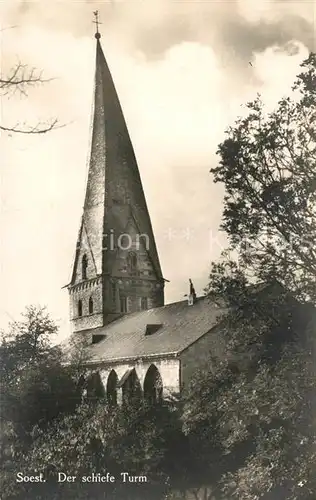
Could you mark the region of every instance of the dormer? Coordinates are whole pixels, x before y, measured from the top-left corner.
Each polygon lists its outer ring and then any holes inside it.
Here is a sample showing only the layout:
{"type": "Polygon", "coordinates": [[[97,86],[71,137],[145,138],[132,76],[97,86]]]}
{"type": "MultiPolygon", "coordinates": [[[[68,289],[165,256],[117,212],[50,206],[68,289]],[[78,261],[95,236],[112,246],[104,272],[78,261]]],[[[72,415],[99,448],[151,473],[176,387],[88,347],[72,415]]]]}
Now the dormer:
{"type": "Polygon", "coordinates": [[[161,324],[148,324],[146,325],[145,336],[148,336],[153,334],[157,332],[163,325],[161,324]]]}

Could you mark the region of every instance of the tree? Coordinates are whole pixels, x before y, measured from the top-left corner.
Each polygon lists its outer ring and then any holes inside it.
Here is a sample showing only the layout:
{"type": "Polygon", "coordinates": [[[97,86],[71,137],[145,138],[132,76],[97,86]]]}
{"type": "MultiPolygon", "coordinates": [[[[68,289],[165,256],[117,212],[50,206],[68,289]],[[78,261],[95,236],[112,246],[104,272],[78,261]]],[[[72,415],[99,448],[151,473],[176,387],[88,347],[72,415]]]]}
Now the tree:
{"type": "Polygon", "coordinates": [[[8,332],[2,332],[0,350],[1,362],[0,366],[1,372],[1,380],[8,382],[18,379],[22,370],[33,363],[39,362],[49,356],[58,358],[60,353],[58,348],[51,348],[51,339],[57,332],[57,327],[46,312],[45,308],[40,308],[33,306],[28,306],[22,316],[22,320],[10,323],[8,332]]]}
{"type": "MultiPolygon", "coordinates": [[[[0,349],[1,391],[1,412],[0,416],[1,430],[1,442],[0,477],[3,498],[19,498],[19,488],[17,488],[16,477],[17,472],[27,470],[31,473],[30,451],[34,443],[40,436],[51,435],[51,428],[58,429],[57,422],[66,416],[72,415],[82,402],[82,389],[79,382],[80,375],[84,372],[84,366],[79,366],[84,360],[81,345],[72,345],[72,353],[65,357],[61,347],[52,345],[52,340],[57,332],[57,327],[44,308],[31,306],[26,308],[21,321],[13,322],[9,327],[9,331],[2,334],[0,349]]],[[[26,498],[25,491],[22,487],[21,498],[26,498]]],[[[46,498],[49,497],[49,492],[45,490],[46,498]]]]}
{"type": "Polygon", "coordinates": [[[226,340],[226,355],[223,360],[210,359],[209,370],[201,370],[191,382],[186,395],[183,415],[184,429],[190,440],[191,447],[194,451],[194,461],[199,465],[202,478],[209,478],[210,482],[224,498],[305,500],[314,498],[316,489],[315,477],[316,457],[314,444],[316,440],[315,419],[315,343],[314,339],[315,321],[315,310],[286,302],[288,298],[280,297],[269,287],[265,294],[246,291],[242,302],[238,293],[239,306],[230,311],[221,326],[221,334],[226,340]]]}
{"type": "Polygon", "coordinates": [[[223,182],[225,186],[224,208],[221,227],[227,234],[229,241],[229,251],[238,254],[238,265],[246,278],[259,281],[275,278],[296,294],[299,298],[316,300],[316,255],[314,244],[316,237],[316,113],[315,105],[316,91],[316,55],[312,53],[301,65],[303,71],[299,74],[293,88],[292,96],[281,99],[274,112],[267,114],[260,97],[246,105],[250,113],[244,118],[239,118],[234,125],[227,130],[227,138],[219,146],[218,153],[220,157],[219,165],[211,170],[215,182],[223,182]]]}
{"type": "Polygon", "coordinates": [[[104,397],[84,397],[80,380],[86,369],[85,342],[73,342],[70,350],[62,353],[59,347],[52,347],[51,339],[57,331],[56,326],[44,309],[28,307],[21,321],[12,323],[8,333],[4,335],[0,347],[1,365],[4,377],[1,389],[1,426],[2,430],[1,480],[3,500],[23,499],[70,498],[82,499],[93,498],[100,499],[105,497],[114,500],[137,500],[140,494],[152,499],[161,500],[172,485],[177,485],[189,471],[189,463],[185,437],[182,432],[178,411],[171,403],[152,406],[144,402],[138,402],[138,406],[124,404],[121,408],[108,406],[104,397]],[[114,484],[82,482],[80,477],[99,472],[103,475],[107,470],[118,478],[114,484]],[[48,481],[44,483],[16,483],[16,474],[21,471],[28,476],[42,472],[48,481]],[[133,475],[146,475],[149,479],[147,484],[122,483],[120,475],[123,470],[133,475]],[[78,480],[74,483],[58,483],[56,475],[62,471],[77,476],[78,480]]]}
{"type": "Polygon", "coordinates": [[[175,458],[174,445],[177,439],[183,437],[180,422],[171,408],[164,406],[149,407],[143,403],[138,408],[131,406],[127,407],[109,408],[101,401],[97,403],[85,403],[79,406],[75,412],[55,421],[46,430],[41,430],[34,439],[30,448],[15,466],[5,484],[7,492],[11,487],[11,498],[18,500],[36,498],[40,500],[48,498],[69,499],[107,498],[111,500],[136,500],[140,498],[149,498],[161,500],[169,489],[168,475],[177,469],[177,462],[175,458]],[[41,470],[48,482],[41,484],[14,484],[13,478],[19,469],[28,472],[41,470]],[[149,483],[135,484],[123,482],[120,474],[125,471],[134,476],[146,475],[149,483]],[[106,475],[107,470],[116,480],[108,483],[86,481],[81,478],[97,474],[106,475]],[[57,474],[62,471],[67,472],[76,477],[76,481],[72,483],[57,483],[57,474]]]}
{"type": "Polygon", "coordinates": [[[212,170],[215,182],[223,182],[225,186],[224,208],[221,228],[227,233],[229,245],[220,262],[213,263],[206,293],[213,299],[220,300],[229,312],[221,325],[226,344],[226,358],[219,360],[210,360],[211,369],[196,375],[187,393],[183,418],[185,430],[196,452],[196,461],[205,464],[204,475],[212,470],[216,488],[225,498],[306,500],[314,498],[316,489],[315,478],[315,371],[315,311],[310,301],[315,302],[316,255],[312,244],[316,235],[316,176],[316,131],[315,127],[316,55],[310,54],[294,84],[291,97],[282,98],[274,112],[267,114],[260,97],[247,105],[250,114],[228,129],[226,139],[219,147],[220,163],[212,170]],[[295,298],[306,303],[301,305],[295,298]]]}
{"type": "Polygon", "coordinates": [[[53,420],[62,414],[73,411],[81,399],[78,389],[78,382],[71,364],[64,366],[61,348],[51,345],[51,338],[58,332],[55,324],[50,318],[45,309],[32,306],[27,308],[21,320],[11,324],[8,332],[3,334],[0,347],[1,391],[1,423],[7,432],[2,434],[3,441],[7,442],[12,454],[16,455],[28,447],[36,428],[44,428],[53,420]]]}
{"type": "Polygon", "coordinates": [[[148,484],[141,484],[142,493],[153,499],[160,499],[170,487],[167,474],[180,478],[183,472],[182,462],[177,454],[180,448],[180,457],[186,457],[184,438],[177,412],[169,405],[150,406],[143,402],[136,406],[108,407],[104,398],[83,397],[81,380],[87,369],[86,365],[85,342],[72,341],[69,351],[52,345],[52,339],[57,332],[56,326],[44,309],[31,306],[27,308],[21,320],[11,324],[8,332],[3,335],[0,347],[0,365],[2,370],[1,401],[1,444],[2,450],[0,475],[3,499],[60,498],[103,498],[106,492],[107,498],[133,500],[139,497],[139,485],[123,484],[120,477],[122,471],[150,477],[148,484]],[[114,484],[97,483],[83,483],[80,477],[108,471],[118,478],[114,484]],[[26,474],[33,475],[41,471],[48,480],[44,483],[16,483],[16,474],[21,471],[26,474]],[[77,483],[58,483],[56,474],[63,471],[78,477],[77,483]]]}

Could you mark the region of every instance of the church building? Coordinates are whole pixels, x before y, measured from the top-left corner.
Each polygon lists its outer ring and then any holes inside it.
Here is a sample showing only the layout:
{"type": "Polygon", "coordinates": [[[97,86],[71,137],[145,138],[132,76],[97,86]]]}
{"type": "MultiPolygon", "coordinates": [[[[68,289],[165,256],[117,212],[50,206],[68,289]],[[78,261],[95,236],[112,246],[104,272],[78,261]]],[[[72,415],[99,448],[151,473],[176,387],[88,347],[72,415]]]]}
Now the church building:
{"type": "Polygon", "coordinates": [[[109,402],[115,403],[137,394],[153,401],[179,394],[196,369],[210,354],[218,356],[224,347],[217,332],[218,319],[221,314],[221,308],[206,297],[197,298],[191,280],[188,284],[187,300],[165,305],[164,300],[164,289],[166,281],[163,276],[154,235],[134,151],[115,86],[100,43],[100,32],[96,32],[96,61],[93,124],[88,179],[71,280],[68,286],[70,302],[70,317],[73,335],[87,339],[89,344],[89,364],[95,382],[99,379],[99,384],[109,402]]]}

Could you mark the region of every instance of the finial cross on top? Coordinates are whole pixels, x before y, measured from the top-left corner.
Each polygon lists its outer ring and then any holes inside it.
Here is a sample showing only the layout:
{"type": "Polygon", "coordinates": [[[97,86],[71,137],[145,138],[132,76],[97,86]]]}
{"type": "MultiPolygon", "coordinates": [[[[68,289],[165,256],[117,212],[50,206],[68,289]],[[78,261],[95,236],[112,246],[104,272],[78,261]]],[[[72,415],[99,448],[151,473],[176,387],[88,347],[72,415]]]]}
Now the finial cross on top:
{"type": "Polygon", "coordinates": [[[95,36],[98,40],[99,39],[101,35],[100,36],[99,29],[99,24],[103,24],[99,21],[99,14],[98,10],[94,11],[93,13],[95,17],[95,21],[92,22],[95,24],[96,24],[96,32],[95,36]]]}

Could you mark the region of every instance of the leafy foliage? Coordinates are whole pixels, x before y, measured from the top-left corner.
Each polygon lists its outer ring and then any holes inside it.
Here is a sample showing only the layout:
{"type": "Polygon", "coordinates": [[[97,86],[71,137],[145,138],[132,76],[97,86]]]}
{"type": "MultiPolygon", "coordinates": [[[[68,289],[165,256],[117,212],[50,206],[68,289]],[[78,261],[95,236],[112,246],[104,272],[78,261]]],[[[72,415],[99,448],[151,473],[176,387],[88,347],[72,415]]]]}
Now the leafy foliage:
{"type": "Polygon", "coordinates": [[[227,132],[228,137],[219,147],[220,163],[213,171],[215,182],[223,182],[225,186],[224,208],[221,228],[228,234],[229,248],[223,253],[221,262],[213,263],[206,293],[229,307],[230,312],[222,326],[227,340],[227,356],[219,365],[214,359],[211,370],[197,375],[187,394],[184,415],[184,429],[201,455],[201,461],[218,471],[218,489],[229,498],[258,499],[311,499],[315,497],[316,436],[315,419],[315,312],[309,301],[315,303],[316,261],[314,247],[316,232],[316,131],[315,127],[316,55],[310,54],[295,82],[292,96],[282,99],[273,113],[267,114],[260,97],[247,105],[249,112],[245,118],[240,118],[227,132]],[[294,297],[305,302],[305,306],[299,306],[294,297]],[[271,283],[265,294],[262,284],[271,283]]]}
{"type": "Polygon", "coordinates": [[[53,336],[57,333],[57,327],[49,317],[44,308],[38,308],[30,305],[22,315],[22,321],[12,323],[7,333],[3,331],[2,336],[0,349],[1,363],[1,381],[11,382],[15,379],[19,378],[23,369],[33,363],[39,363],[43,360],[46,360],[47,356],[56,360],[60,354],[59,349],[52,349],[50,341],[53,336]]]}
{"type": "Polygon", "coordinates": [[[250,113],[244,118],[237,119],[236,125],[228,129],[226,141],[219,145],[220,164],[211,170],[214,175],[214,181],[225,183],[225,195],[222,228],[228,235],[231,251],[237,251],[239,265],[247,275],[262,280],[277,279],[296,293],[298,297],[315,299],[316,254],[313,247],[316,235],[316,214],[315,210],[316,194],[316,112],[315,107],[316,55],[312,53],[302,64],[302,70],[293,88],[293,95],[282,99],[274,112],[267,114],[260,97],[246,105],[250,113]]]}
{"type": "Polygon", "coordinates": [[[64,413],[72,412],[80,401],[80,396],[77,385],[71,366],[63,366],[62,361],[62,353],[60,349],[51,345],[51,338],[57,333],[57,327],[44,309],[31,306],[26,309],[22,321],[11,324],[8,334],[3,334],[0,349],[1,383],[1,426],[2,464],[8,464],[12,458],[16,460],[20,453],[29,447],[37,428],[45,429],[49,423],[64,413]]]}
{"type": "Polygon", "coordinates": [[[313,333],[316,319],[306,310],[295,310],[294,306],[287,307],[284,300],[271,299],[271,291],[266,299],[258,294],[253,298],[251,308],[246,301],[246,307],[232,312],[223,326],[223,333],[227,338],[227,357],[219,362],[213,359],[211,370],[199,372],[192,381],[186,395],[183,417],[184,429],[195,452],[195,461],[204,465],[203,476],[213,478],[222,494],[230,498],[259,499],[263,498],[312,499],[316,490],[315,477],[315,444],[316,440],[315,423],[315,404],[316,398],[314,361],[315,357],[313,333]],[[301,336],[304,330],[313,332],[310,338],[301,336]],[[254,309],[255,301],[259,306],[254,309]]]}
{"type": "Polygon", "coordinates": [[[63,357],[59,347],[52,347],[50,339],[56,332],[56,327],[44,310],[31,307],[26,310],[23,321],[14,323],[1,344],[1,356],[6,367],[6,375],[2,389],[2,443],[1,472],[2,498],[7,499],[87,498],[138,499],[140,494],[159,500],[171,486],[171,480],[176,485],[188,469],[186,439],[182,432],[178,412],[171,404],[151,406],[139,401],[138,406],[108,407],[101,393],[97,397],[82,394],[81,376],[85,371],[85,346],[77,343],[72,346],[76,351],[63,357]],[[115,483],[83,483],[80,478],[99,472],[103,475],[108,471],[117,477],[115,483]],[[16,474],[21,471],[26,475],[35,475],[42,472],[47,482],[35,483],[16,483],[16,474]],[[149,479],[148,484],[122,483],[120,474],[125,470],[131,475],[146,475],[149,479]],[[78,480],[74,483],[57,483],[57,472],[77,476],[78,480]]]}
{"type": "Polygon", "coordinates": [[[176,471],[174,444],[179,437],[183,439],[179,422],[172,409],[165,406],[149,407],[143,404],[139,408],[127,407],[112,409],[106,408],[103,401],[95,404],[83,404],[72,414],[64,417],[44,430],[40,430],[33,441],[32,446],[19,460],[7,478],[7,483],[12,485],[12,480],[18,470],[24,470],[26,474],[41,470],[48,482],[41,484],[23,484],[16,486],[15,499],[33,498],[46,499],[50,494],[59,499],[68,498],[97,498],[128,499],[139,498],[141,487],[141,495],[159,499],[169,488],[168,476],[176,471]],[[82,478],[98,472],[105,476],[107,471],[117,479],[114,483],[82,482],[82,478]],[[146,475],[149,480],[148,484],[140,484],[123,483],[121,474],[124,470],[133,476],[146,475]],[[72,483],[57,483],[57,476],[60,471],[76,476],[77,480],[72,483]]]}

